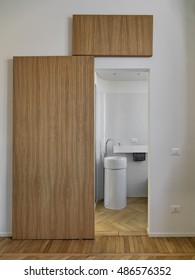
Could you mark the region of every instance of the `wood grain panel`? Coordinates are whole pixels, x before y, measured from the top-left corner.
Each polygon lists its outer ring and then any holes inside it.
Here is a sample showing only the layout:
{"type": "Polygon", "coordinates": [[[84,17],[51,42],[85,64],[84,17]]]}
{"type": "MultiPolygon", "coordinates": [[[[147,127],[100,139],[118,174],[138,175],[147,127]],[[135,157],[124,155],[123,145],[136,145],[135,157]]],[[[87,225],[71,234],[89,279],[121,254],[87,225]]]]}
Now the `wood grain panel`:
{"type": "Polygon", "coordinates": [[[92,57],[14,57],[14,114],[13,159],[13,238],[20,239],[63,239],[94,238],[94,125],[94,66],[92,57]]]}
{"type": "Polygon", "coordinates": [[[106,56],[152,56],[153,46],[153,16],[149,15],[73,15],[73,24],[72,47],[72,51],[73,55],[83,55],[106,56]]]}
{"type": "Polygon", "coordinates": [[[9,238],[0,238],[0,259],[67,259],[124,259],[173,259],[177,260],[182,259],[191,259],[195,260],[195,237],[182,237],[178,238],[174,237],[155,238],[151,238],[146,235],[142,236],[105,236],[97,237],[93,240],[13,240],[9,238]]]}

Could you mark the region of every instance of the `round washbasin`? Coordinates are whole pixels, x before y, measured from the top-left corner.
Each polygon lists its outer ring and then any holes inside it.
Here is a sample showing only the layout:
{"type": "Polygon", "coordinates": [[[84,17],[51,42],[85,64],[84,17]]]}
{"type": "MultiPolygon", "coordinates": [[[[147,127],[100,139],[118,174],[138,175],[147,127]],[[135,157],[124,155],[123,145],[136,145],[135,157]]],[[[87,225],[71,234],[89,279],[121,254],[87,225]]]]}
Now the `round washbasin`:
{"type": "Polygon", "coordinates": [[[123,169],[127,167],[127,161],[126,157],[114,156],[109,156],[104,158],[104,168],[109,169],[123,169]]]}

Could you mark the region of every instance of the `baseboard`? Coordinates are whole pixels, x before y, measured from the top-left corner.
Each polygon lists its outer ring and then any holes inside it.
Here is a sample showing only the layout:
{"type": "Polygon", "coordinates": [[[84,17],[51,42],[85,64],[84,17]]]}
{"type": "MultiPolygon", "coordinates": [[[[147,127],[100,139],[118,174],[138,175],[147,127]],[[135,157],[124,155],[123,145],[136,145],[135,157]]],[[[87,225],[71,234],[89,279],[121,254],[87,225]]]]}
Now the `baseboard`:
{"type": "Polygon", "coordinates": [[[10,232],[0,232],[0,237],[12,237],[12,233],[10,232]]]}
{"type": "Polygon", "coordinates": [[[186,233],[180,232],[149,232],[148,228],[147,230],[148,236],[151,237],[195,237],[195,232],[184,232],[186,233]]]}

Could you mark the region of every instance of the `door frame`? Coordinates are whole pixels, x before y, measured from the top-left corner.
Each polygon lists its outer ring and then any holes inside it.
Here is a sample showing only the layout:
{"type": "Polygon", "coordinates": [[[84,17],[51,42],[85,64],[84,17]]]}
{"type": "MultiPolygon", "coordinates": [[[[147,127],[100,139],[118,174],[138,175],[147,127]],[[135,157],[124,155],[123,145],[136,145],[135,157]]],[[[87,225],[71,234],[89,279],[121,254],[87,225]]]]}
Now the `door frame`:
{"type": "MultiPolygon", "coordinates": [[[[127,57],[129,58],[113,57],[95,57],[94,73],[95,71],[99,69],[107,70],[118,69],[116,70],[122,69],[142,71],[147,71],[148,75],[148,204],[147,213],[148,219],[147,228],[147,232],[149,232],[150,218],[150,203],[151,199],[150,176],[150,144],[151,146],[150,139],[150,102],[151,80],[151,59],[147,60],[138,58],[127,57]]],[[[94,155],[94,157],[94,162],[96,159],[94,155]]],[[[94,136],[94,141],[96,141],[95,137],[94,136]]],[[[96,183],[95,181],[94,186],[94,188],[96,183]]],[[[94,100],[95,102],[95,97],[94,100]]],[[[95,116],[94,119],[95,121],[95,116]]]]}

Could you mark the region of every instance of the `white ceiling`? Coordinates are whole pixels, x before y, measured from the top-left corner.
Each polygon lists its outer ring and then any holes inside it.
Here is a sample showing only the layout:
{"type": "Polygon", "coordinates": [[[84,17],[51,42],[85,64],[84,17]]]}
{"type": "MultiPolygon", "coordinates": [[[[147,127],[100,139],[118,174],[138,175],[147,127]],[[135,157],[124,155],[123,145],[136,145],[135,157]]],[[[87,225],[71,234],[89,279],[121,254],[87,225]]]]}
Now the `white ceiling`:
{"type": "Polygon", "coordinates": [[[148,79],[148,70],[142,69],[100,69],[95,71],[96,73],[101,79],[115,81],[147,81],[148,79]]]}

